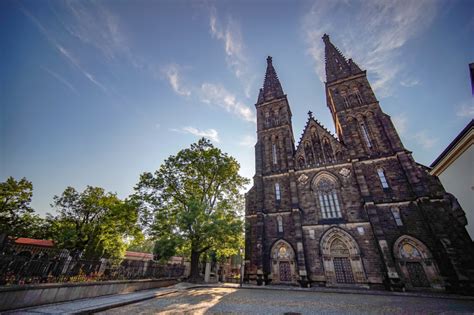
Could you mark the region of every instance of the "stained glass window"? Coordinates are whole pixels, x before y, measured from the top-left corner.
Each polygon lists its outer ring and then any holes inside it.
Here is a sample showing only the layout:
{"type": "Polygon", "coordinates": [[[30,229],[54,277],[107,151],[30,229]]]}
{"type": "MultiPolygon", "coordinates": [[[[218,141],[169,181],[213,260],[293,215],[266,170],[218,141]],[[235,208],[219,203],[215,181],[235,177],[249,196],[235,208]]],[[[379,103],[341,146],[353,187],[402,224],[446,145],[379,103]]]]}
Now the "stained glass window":
{"type": "Polygon", "coordinates": [[[417,248],[416,248],[412,245],[408,243],[404,243],[400,249],[400,255],[402,258],[409,259],[421,259],[422,257],[420,253],[417,248]]]}
{"type": "Polygon", "coordinates": [[[333,182],[328,179],[324,178],[318,182],[317,187],[317,192],[320,206],[321,210],[321,214],[323,219],[332,218],[338,218],[342,217],[339,201],[338,195],[337,191],[333,182]]]}

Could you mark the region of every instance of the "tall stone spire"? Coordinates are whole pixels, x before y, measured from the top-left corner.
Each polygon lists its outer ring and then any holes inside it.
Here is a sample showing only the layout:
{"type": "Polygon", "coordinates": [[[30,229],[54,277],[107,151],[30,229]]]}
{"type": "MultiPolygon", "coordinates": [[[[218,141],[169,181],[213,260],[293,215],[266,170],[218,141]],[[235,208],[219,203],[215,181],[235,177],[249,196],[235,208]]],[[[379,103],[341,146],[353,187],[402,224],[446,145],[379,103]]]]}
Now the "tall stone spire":
{"type": "Polygon", "coordinates": [[[281,97],[284,95],[281,85],[275,70],[272,64],[272,57],[268,56],[267,59],[267,66],[264,83],[263,89],[260,93],[259,97],[258,102],[259,103],[281,97]]]}
{"type": "Polygon", "coordinates": [[[325,44],[325,58],[326,80],[328,83],[334,81],[345,78],[358,73],[363,72],[356,63],[352,61],[352,59],[347,60],[341,52],[330,42],[329,35],[325,34],[322,38],[325,44]]]}

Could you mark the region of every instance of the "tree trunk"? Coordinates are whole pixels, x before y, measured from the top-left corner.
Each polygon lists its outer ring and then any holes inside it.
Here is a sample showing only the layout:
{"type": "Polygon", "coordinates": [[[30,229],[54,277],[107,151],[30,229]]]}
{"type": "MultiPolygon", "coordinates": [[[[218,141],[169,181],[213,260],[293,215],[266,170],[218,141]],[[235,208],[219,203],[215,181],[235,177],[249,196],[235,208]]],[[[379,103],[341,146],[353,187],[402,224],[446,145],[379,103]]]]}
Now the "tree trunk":
{"type": "Polygon", "coordinates": [[[199,260],[201,253],[200,251],[192,249],[191,254],[191,266],[190,282],[199,282],[200,278],[199,271],[199,260]]]}

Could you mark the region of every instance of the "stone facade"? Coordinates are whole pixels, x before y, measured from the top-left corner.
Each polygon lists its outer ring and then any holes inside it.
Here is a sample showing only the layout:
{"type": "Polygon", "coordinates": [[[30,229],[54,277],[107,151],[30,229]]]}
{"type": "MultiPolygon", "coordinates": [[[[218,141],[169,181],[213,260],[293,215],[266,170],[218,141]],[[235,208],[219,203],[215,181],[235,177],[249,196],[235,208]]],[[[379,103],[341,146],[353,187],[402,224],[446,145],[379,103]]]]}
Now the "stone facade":
{"type": "Polygon", "coordinates": [[[399,289],[454,290],[471,291],[474,274],[472,242],[465,229],[465,219],[460,211],[453,211],[453,198],[447,194],[437,178],[428,173],[428,168],[415,162],[409,150],[405,149],[389,116],[383,112],[363,71],[350,59],[346,59],[325,35],[327,105],[332,115],[337,135],[333,135],[316,120],[311,112],[299,142],[295,145],[291,119],[291,110],[271,60],[268,56],[265,79],[256,104],[258,141],[255,147],[256,169],[253,186],[246,195],[246,280],[259,283],[341,286],[399,289]]]}

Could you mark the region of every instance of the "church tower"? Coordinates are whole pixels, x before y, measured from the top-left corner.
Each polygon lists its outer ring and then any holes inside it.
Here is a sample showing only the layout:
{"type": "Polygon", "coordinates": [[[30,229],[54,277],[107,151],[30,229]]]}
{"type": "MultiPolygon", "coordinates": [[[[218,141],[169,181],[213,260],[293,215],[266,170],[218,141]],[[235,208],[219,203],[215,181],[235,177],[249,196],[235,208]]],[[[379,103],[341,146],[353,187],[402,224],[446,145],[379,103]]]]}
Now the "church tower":
{"type": "Polygon", "coordinates": [[[287,265],[282,263],[291,282],[293,275],[299,272],[305,273],[304,256],[302,242],[301,218],[298,206],[294,169],[294,162],[295,146],[291,120],[292,114],[288,101],[272,63],[272,57],[268,56],[267,65],[263,87],[260,91],[256,105],[257,119],[257,143],[255,147],[255,156],[256,172],[254,178],[254,185],[247,195],[246,202],[246,255],[252,262],[251,273],[261,275],[278,274],[280,270],[272,270],[273,266],[270,260],[271,252],[275,247],[273,243],[280,239],[284,239],[295,244],[294,248],[285,241],[289,254],[294,255],[298,254],[302,257],[297,264],[293,261],[287,265]]]}
{"type": "Polygon", "coordinates": [[[258,99],[256,104],[257,118],[257,136],[258,140],[257,145],[261,155],[257,156],[256,167],[257,174],[271,174],[283,172],[293,167],[294,140],[291,119],[292,115],[287,98],[283,91],[282,87],[272,63],[272,57],[267,56],[267,66],[263,88],[260,89],[258,99]]]}
{"type": "Polygon", "coordinates": [[[473,244],[465,228],[466,222],[464,213],[454,197],[445,191],[439,180],[428,172],[428,168],[416,162],[409,150],[405,149],[389,116],[381,108],[364,71],[352,59],[346,59],[325,34],[323,38],[325,49],[326,83],[326,101],[333,118],[337,136],[332,135],[309,111],[307,121],[297,145],[294,139],[290,106],[272,62],[272,58],[268,56],[265,78],[256,103],[257,121],[257,142],[255,146],[255,161],[256,169],[253,186],[246,195],[245,223],[246,261],[245,281],[273,284],[356,287],[397,290],[451,290],[461,292],[474,291],[474,269],[473,244]]]}
{"type": "Polygon", "coordinates": [[[327,103],[332,115],[338,137],[348,147],[351,158],[361,158],[383,156],[404,150],[403,146],[389,116],[383,112],[367,79],[366,71],[361,70],[357,64],[351,59],[347,60],[344,56],[331,42],[329,37],[326,33],[323,37],[325,47],[326,91],[327,103]]]}

